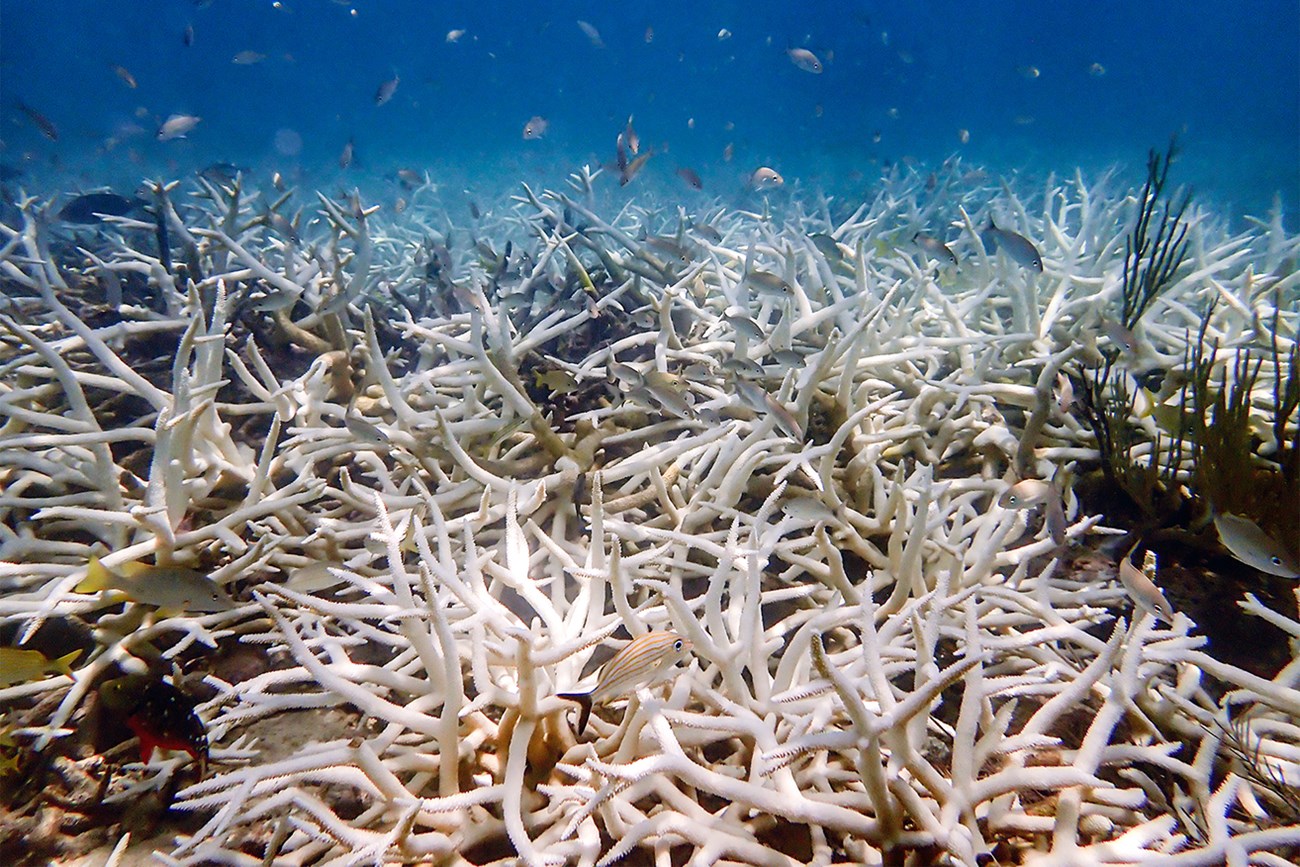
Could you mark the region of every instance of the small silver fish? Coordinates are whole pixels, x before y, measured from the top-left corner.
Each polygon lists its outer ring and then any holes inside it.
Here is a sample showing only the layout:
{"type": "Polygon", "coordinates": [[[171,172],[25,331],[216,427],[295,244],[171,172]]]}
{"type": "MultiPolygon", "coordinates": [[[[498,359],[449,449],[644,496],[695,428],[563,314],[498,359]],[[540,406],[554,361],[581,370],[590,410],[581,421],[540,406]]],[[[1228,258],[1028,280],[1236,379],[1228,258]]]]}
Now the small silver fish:
{"type": "Polygon", "coordinates": [[[382,82],[377,89],[375,97],[375,105],[381,106],[391,100],[395,93],[400,82],[400,77],[395,74],[393,78],[382,82]]]}
{"type": "Polygon", "coordinates": [[[457,43],[466,33],[466,29],[460,28],[449,30],[445,37],[445,42],[449,44],[457,43]]]}
{"type": "Polygon", "coordinates": [[[1028,509],[1046,501],[1053,489],[1049,483],[1039,479],[1023,479],[1004,491],[997,501],[1000,507],[1010,509],[1028,509]]]}
{"type": "Polygon", "coordinates": [[[605,664],[594,688],[587,692],[569,692],[557,694],[559,698],[576,702],[581,706],[577,729],[579,736],[584,731],[594,705],[619,697],[643,684],[653,682],[687,656],[693,646],[689,641],[673,631],[654,631],[634,639],[605,664]]]}
{"type": "Polygon", "coordinates": [[[1024,65],[1017,67],[1017,73],[1023,77],[1030,80],[1036,79],[1041,76],[1041,72],[1036,66],[1030,65],[1024,65]]]}
{"type": "Polygon", "coordinates": [[[132,89],[137,89],[137,82],[131,72],[121,65],[115,65],[113,70],[126,86],[132,89]]]}
{"type": "Polygon", "coordinates": [[[592,46],[598,48],[604,48],[605,46],[598,30],[592,25],[584,20],[577,20],[576,23],[579,28],[588,39],[592,46]]]}
{"type": "Polygon", "coordinates": [[[1094,62],[1089,66],[1089,74],[1093,77],[1103,77],[1106,73],[1106,69],[1102,64],[1094,62]]]}
{"type": "Polygon", "coordinates": [[[197,126],[202,118],[196,116],[180,114],[173,114],[161,125],[156,135],[157,141],[167,141],[184,137],[197,126]]]}
{"type": "Polygon", "coordinates": [[[1103,319],[1101,323],[1102,330],[1121,353],[1129,354],[1136,351],[1138,343],[1134,332],[1121,324],[1108,319],[1103,319]]]}
{"type": "Polygon", "coordinates": [[[1147,566],[1141,571],[1132,563],[1128,554],[1122,557],[1119,564],[1118,575],[1121,583],[1137,608],[1167,623],[1173,625],[1174,611],[1160,589],[1151,578],[1155,571],[1155,560],[1153,552],[1147,552],[1147,566]]]}
{"type": "Polygon", "coordinates": [[[693,189],[698,191],[703,189],[702,179],[694,170],[688,167],[679,167],[676,172],[677,176],[681,178],[685,183],[693,189]]]}
{"type": "Polygon", "coordinates": [[[341,152],[338,161],[339,169],[346,169],[350,167],[353,162],[355,154],[355,147],[353,139],[350,137],[341,152]]]}
{"type": "Polygon", "coordinates": [[[945,260],[954,266],[958,265],[958,259],[949,247],[937,238],[918,232],[913,237],[913,241],[932,258],[945,260]]]}
{"type": "Polygon", "coordinates": [[[823,70],[822,62],[810,50],[803,48],[789,48],[786,52],[793,64],[800,69],[813,74],[821,74],[823,70]]]}
{"type": "Polygon", "coordinates": [[[544,116],[536,115],[529,119],[524,126],[522,137],[525,140],[537,140],[543,138],[546,134],[549,124],[548,120],[544,116]]]}
{"type": "Polygon", "coordinates": [[[1254,522],[1239,516],[1228,514],[1219,514],[1214,517],[1214,523],[1221,542],[1237,560],[1260,571],[1285,578],[1300,579],[1300,561],[1278,541],[1267,534],[1254,522]]]}
{"type": "Polygon", "coordinates": [[[239,52],[232,57],[232,63],[236,65],[255,65],[266,59],[266,55],[252,50],[245,50],[239,52]]]}
{"type": "Polygon", "coordinates": [[[784,183],[783,177],[775,170],[766,166],[761,166],[752,173],[749,178],[749,185],[755,189],[766,190],[780,188],[784,183]]]}
{"type": "Polygon", "coordinates": [[[1027,238],[1013,231],[998,228],[990,215],[987,227],[981,233],[981,238],[988,253],[993,254],[1000,246],[1017,263],[1039,272],[1044,271],[1040,252],[1027,238]]]}

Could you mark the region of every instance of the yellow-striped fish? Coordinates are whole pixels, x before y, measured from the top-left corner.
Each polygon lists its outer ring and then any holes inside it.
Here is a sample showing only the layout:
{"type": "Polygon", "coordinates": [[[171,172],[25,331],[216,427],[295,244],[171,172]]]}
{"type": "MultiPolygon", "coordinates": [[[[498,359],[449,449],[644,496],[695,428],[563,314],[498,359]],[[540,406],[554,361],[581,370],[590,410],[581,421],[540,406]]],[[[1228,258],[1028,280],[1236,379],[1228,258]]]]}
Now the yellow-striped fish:
{"type": "Polygon", "coordinates": [[[655,631],[637,638],[628,644],[603,667],[596,686],[588,692],[559,693],[557,697],[579,703],[581,708],[577,731],[580,736],[584,731],[594,705],[621,696],[642,684],[656,680],[688,654],[692,646],[688,640],[672,631],[655,631]]]}

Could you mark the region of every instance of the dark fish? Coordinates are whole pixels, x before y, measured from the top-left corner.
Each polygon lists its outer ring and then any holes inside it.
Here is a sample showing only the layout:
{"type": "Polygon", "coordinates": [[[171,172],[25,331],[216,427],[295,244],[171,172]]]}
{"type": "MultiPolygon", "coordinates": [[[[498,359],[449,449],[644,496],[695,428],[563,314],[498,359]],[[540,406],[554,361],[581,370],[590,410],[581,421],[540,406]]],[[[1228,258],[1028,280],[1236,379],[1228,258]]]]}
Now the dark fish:
{"type": "Polygon", "coordinates": [[[419,172],[415,170],[407,168],[397,170],[397,176],[400,183],[408,189],[413,189],[420,186],[424,183],[424,176],[419,172]]]}
{"type": "Polygon", "coordinates": [[[200,176],[215,183],[229,183],[234,181],[240,172],[249,172],[249,168],[225,162],[216,162],[207,166],[198,172],[200,176]]]}
{"type": "Polygon", "coordinates": [[[45,137],[56,142],[59,138],[57,130],[53,123],[44,115],[30,106],[20,101],[16,105],[29,119],[45,137]]]}
{"type": "Polygon", "coordinates": [[[144,204],[142,200],[124,197],[110,192],[84,194],[74,198],[59,211],[59,218],[65,222],[88,224],[102,222],[100,215],[124,216],[138,209],[144,204]]]}
{"type": "Polygon", "coordinates": [[[382,105],[391,100],[395,93],[400,82],[400,77],[395,74],[393,78],[382,82],[378,88],[375,97],[375,105],[382,105]]]}
{"type": "Polygon", "coordinates": [[[998,228],[990,215],[988,226],[981,232],[981,238],[988,253],[994,253],[1000,246],[1017,263],[1039,272],[1043,271],[1041,255],[1033,243],[1023,236],[1013,231],[998,228]]]}
{"type": "Polygon", "coordinates": [[[809,238],[820,253],[831,263],[838,263],[843,261],[843,254],[838,244],[831,235],[824,233],[809,234],[809,238]]]}
{"type": "Polygon", "coordinates": [[[676,174],[693,189],[698,190],[703,190],[703,184],[699,175],[692,169],[688,167],[682,167],[677,170],[676,174]]]}
{"type": "Polygon", "coordinates": [[[183,31],[182,36],[183,45],[186,47],[190,47],[194,44],[195,32],[192,24],[187,24],[183,31]]]}
{"type": "Polygon", "coordinates": [[[933,258],[946,260],[954,266],[958,264],[958,259],[948,246],[936,238],[917,232],[912,239],[923,251],[933,258]]]}
{"type": "Polygon", "coordinates": [[[139,738],[142,761],[149,762],[155,748],[185,751],[198,763],[201,778],[205,774],[209,750],[206,728],[196,712],[194,700],[170,684],[145,675],[130,675],[105,682],[98,691],[106,707],[120,714],[127,725],[139,738]]]}

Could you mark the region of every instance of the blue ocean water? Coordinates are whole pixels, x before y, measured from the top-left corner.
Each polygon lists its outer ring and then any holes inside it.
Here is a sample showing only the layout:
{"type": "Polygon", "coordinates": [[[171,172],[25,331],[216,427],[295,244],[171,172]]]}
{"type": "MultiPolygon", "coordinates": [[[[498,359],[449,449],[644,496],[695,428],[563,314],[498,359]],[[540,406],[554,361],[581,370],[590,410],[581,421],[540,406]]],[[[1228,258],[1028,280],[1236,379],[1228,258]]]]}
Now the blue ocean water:
{"type": "Polygon", "coordinates": [[[657,150],[642,178],[689,193],[673,175],[680,165],[696,169],[711,194],[742,189],[748,172],[765,163],[805,186],[860,196],[889,164],[935,166],[954,153],[997,174],[1095,173],[1116,163],[1137,183],[1148,151],[1178,133],[1182,152],[1174,180],[1194,186],[1200,200],[1231,216],[1263,213],[1279,194],[1290,218],[1300,201],[1300,5],[1291,0],[1258,0],[1244,4],[1196,0],[1174,4],[1099,2],[720,2],[562,3],[290,0],[0,0],[0,159],[30,191],[47,194],[175,176],[221,160],[322,188],[362,183],[405,167],[430,170],[437,181],[502,194],[523,179],[555,183],[575,167],[612,161],[615,137],[630,114],[643,141],[657,150]],[[203,118],[186,138],[157,142],[157,128],[172,113],[203,118]],[[820,75],[802,70],[786,54],[794,46],[812,51],[823,63],[820,75]],[[525,142],[522,127],[534,115],[548,119],[546,137],[525,142]],[[24,104],[49,119],[59,134],[52,142],[32,122],[24,104]],[[376,88],[396,75],[401,81],[390,102],[376,106],[376,88]],[[355,162],[341,170],[338,157],[351,138],[355,162]],[[231,62],[240,51],[265,56],[253,64],[231,62]],[[598,30],[601,48],[578,26],[579,19],[598,30]]]}

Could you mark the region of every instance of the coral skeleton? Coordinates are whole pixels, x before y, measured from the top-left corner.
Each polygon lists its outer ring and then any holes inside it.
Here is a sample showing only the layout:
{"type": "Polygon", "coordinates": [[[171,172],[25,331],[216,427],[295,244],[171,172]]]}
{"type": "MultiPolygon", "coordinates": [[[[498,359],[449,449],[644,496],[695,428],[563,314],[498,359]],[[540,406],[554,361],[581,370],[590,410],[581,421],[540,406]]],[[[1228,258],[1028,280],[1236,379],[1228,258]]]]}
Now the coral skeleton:
{"type": "Polygon", "coordinates": [[[70,747],[98,684],[114,671],[199,670],[212,763],[202,779],[179,753],[124,764],[103,795],[109,805],[168,788],[195,821],[160,856],[172,865],[515,864],[965,864],[1273,864],[1300,850],[1300,622],[1254,595],[1239,596],[1240,614],[1288,634],[1292,659],[1271,679],[1219,659],[1186,612],[1167,623],[1133,605],[1115,571],[1070,569],[1073,553],[1122,533],[1081,504],[1073,471],[1102,460],[1092,425],[1057,401],[1058,379],[1106,376],[1128,390],[1099,409],[1118,426],[1104,445],[1177,490],[1197,478],[1193,447],[1140,414],[1135,377],[1202,364],[1216,389],[1244,381],[1232,404],[1284,445],[1296,437],[1294,336],[1300,324],[1300,242],[1275,215],[1237,233],[1195,204],[1174,207],[1181,256],[1138,310],[1122,297],[1133,270],[1125,239],[1153,207],[1114,176],[992,185],[954,159],[933,191],[916,172],[894,170],[860,207],[798,189],[736,206],[687,215],[648,189],[630,201],[584,169],[562,190],[524,189],[477,221],[478,246],[452,246],[441,192],[425,184],[399,216],[352,196],[266,203],[239,183],[153,184],[173,248],[159,256],[150,224],[118,217],[68,243],[38,199],[23,200],[21,225],[0,226],[0,620],[26,642],[53,620],[91,623],[96,649],[68,675],[0,688],[25,751],[95,762],[70,747]],[[111,569],[142,561],[201,569],[237,600],[229,612],[177,612],[78,588],[93,554],[111,569]],[[694,648],[682,664],[596,707],[582,737],[567,693],[591,688],[599,665],[631,639],[671,629],[694,648]],[[1064,524],[1054,531],[1040,510],[999,507],[998,498],[1018,478],[1054,480],[1064,524]],[[984,248],[979,233],[990,217],[1040,247],[1041,275],[984,248]],[[269,662],[239,679],[204,661],[231,646],[254,648],[269,662]],[[263,745],[268,726],[304,718],[308,736],[286,750],[263,745]],[[909,241],[924,230],[947,242],[962,264],[927,261],[909,241]],[[1134,325],[1138,345],[1119,351],[1102,320],[1134,325]],[[347,725],[310,730],[329,711],[347,725]]]}

